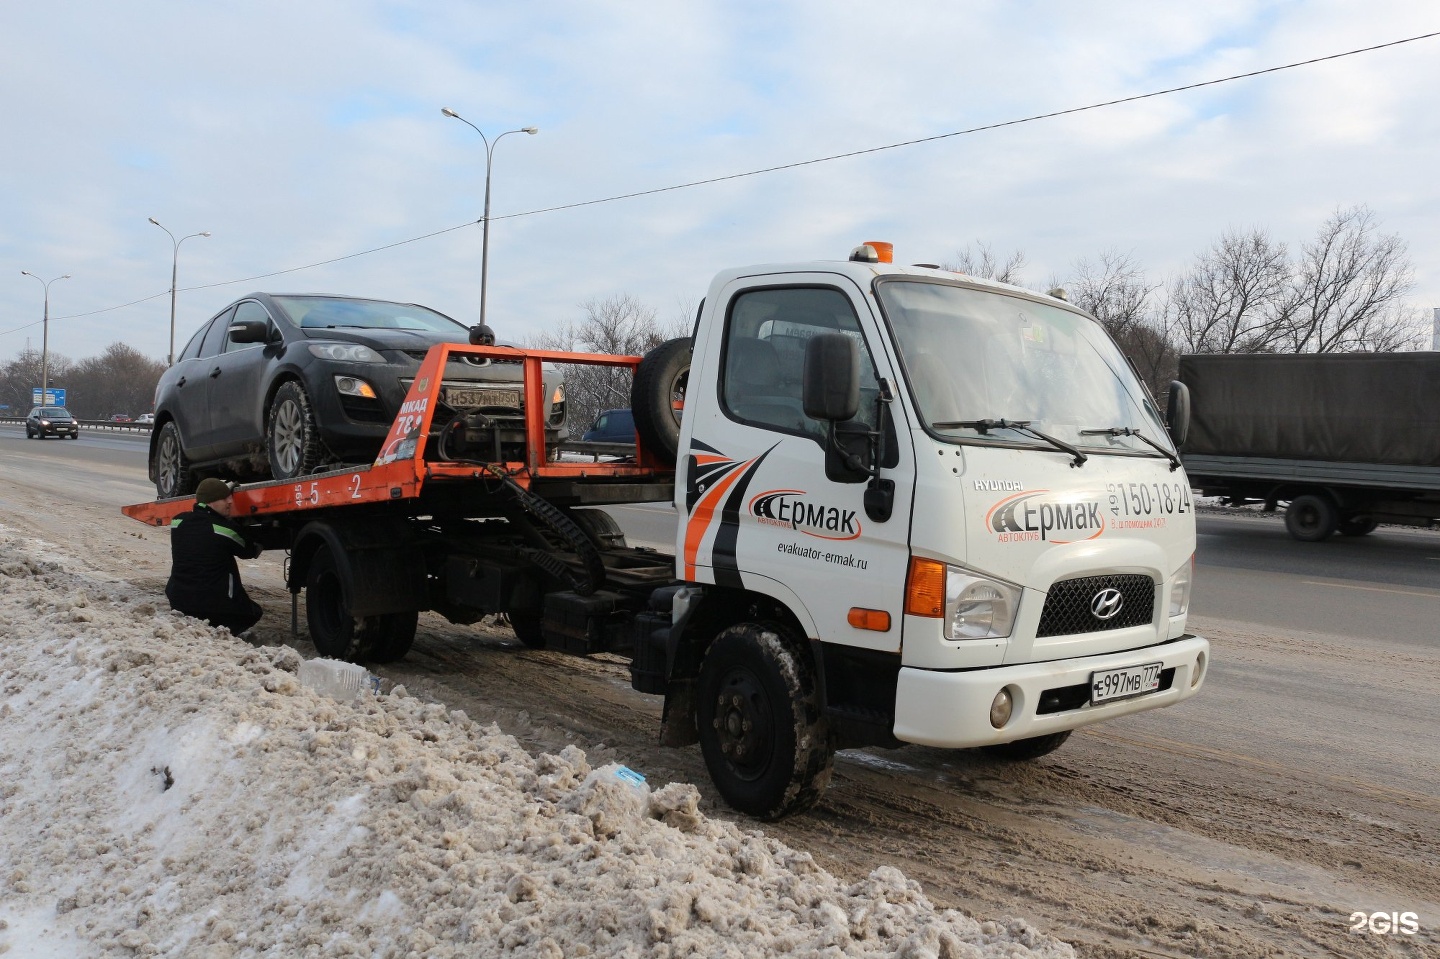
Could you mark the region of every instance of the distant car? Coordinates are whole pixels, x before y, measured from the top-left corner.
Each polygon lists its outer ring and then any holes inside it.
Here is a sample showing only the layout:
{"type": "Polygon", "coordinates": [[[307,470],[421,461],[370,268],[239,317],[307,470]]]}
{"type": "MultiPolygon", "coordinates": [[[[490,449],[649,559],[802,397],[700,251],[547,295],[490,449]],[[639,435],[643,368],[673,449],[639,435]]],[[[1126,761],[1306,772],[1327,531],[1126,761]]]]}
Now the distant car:
{"type": "MultiPolygon", "coordinates": [[[[148,471],[161,499],[189,494],[204,475],[240,480],[270,477],[284,481],[342,464],[373,462],[429,348],[442,342],[469,344],[471,329],[450,317],[420,305],[339,296],[254,293],[228,305],[198,330],[157,385],[148,471]]],[[[517,360],[464,356],[452,358],[444,372],[431,430],[437,433],[457,415],[475,413],[523,438],[522,363],[517,360]]],[[[547,445],[566,439],[563,375],[547,363],[543,370],[547,445]]]]}
{"type": "Polygon", "coordinates": [[[144,413],[137,417],[134,422],[137,424],[153,424],[155,420],[154,413],[144,413]]]}
{"type": "Polygon", "coordinates": [[[599,415],[590,429],[583,434],[582,440],[588,442],[634,443],[636,435],[634,422],[631,409],[625,408],[604,411],[599,415]]]}
{"type": "Polygon", "coordinates": [[[78,440],[78,422],[68,410],[62,407],[34,407],[30,412],[26,420],[26,438],[44,438],[50,435],[78,440]]]}
{"type": "Polygon", "coordinates": [[[128,423],[133,421],[128,414],[121,413],[114,414],[109,418],[110,422],[123,423],[128,423]]]}

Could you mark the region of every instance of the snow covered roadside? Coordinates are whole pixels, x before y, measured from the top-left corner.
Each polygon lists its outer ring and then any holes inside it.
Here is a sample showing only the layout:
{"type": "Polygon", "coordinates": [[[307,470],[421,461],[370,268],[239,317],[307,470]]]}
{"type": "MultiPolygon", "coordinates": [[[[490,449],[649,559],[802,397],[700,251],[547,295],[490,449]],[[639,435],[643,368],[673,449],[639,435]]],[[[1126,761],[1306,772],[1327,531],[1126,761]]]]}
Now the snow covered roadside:
{"type": "Polygon", "coordinates": [[[126,955],[223,956],[813,956],[1074,957],[1073,949],[1017,920],[984,923],[930,905],[916,884],[888,866],[849,886],[793,850],[757,831],[700,815],[694,786],[636,787],[589,763],[577,747],[534,758],[495,726],[482,727],[459,713],[397,693],[354,703],[336,702],[298,683],[299,656],[289,647],[257,648],[169,611],[158,599],[81,569],[83,562],[0,530],[0,632],[6,645],[0,679],[0,952],[26,957],[126,955]]]}

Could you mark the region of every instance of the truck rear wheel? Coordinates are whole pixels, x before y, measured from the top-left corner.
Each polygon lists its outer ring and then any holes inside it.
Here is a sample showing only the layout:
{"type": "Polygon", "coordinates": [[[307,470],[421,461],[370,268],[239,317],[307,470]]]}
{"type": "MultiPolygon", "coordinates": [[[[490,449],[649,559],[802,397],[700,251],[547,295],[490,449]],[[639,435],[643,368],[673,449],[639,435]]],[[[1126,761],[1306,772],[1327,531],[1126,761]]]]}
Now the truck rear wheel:
{"type": "Polygon", "coordinates": [[[1017,740],[1012,742],[981,747],[984,753],[994,758],[1010,761],[1025,761],[1035,759],[1055,751],[1069,739],[1072,731],[1068,731],[1017,740]]]}
{"type": "Polygon", "coordinates": [[[773,820],[809,808],[819,800],[831,778],[835,748],[834,739],[817,692],[813,664],[795,640],[773,626],[744,623],[723,630],[704,655],[698,681],[698,730],[703,757],[717,790],[732,808],[764,820],[773,820]]]}
{"type": "Polygon", "coordinates": [[[1330,536],[1336,529],[1338,521],[1338,512],[1334,504],[1327,496],[1316,494],[1304,494],[1293,499],[1287,508],[1285,518],[1287,530],[1294,539],[1307,542],[1319,542],[1330,536]]]}
{"type": "Polygon", "coordinates": [[[392,662],[404,658],[413,644],[419,615],[414,610],[360,617],[354,616],[345,600],[345,588],[339,566],[329,546],[322,546],[312,558],[306,578],[306,607],[310,636],[318,654],[323,657],[354,662],[368,661],[392,662]]]}
{"type": "Polygon", "coordinates": [[[632,386],[631,407],[637,433],[643,448],[667,462],[673,462],[678,454],[681,419],[684,407],[692,354],[692,342],[689,336],[670,340],[649,351],[637,367],[632,386]]]}

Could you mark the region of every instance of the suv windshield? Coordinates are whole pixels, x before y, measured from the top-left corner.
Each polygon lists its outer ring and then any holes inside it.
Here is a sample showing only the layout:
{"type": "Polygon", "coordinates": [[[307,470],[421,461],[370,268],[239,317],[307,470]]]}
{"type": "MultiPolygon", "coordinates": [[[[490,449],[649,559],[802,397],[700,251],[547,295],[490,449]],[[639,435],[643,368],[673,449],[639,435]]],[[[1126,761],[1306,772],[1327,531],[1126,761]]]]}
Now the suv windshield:
{"type": "Polygon", "coordinates": [[[1167,450],[1173,448],[1158,411],[1117,347],[1097,322],[1082,314],[1018,296],[934,282],[891,279],[877,282],[877,294],[900,350],[913,398],[928,430],[956,440],[1037,443],[1036,431],[1077,447],[1157,452],[1151,445],[1125,431],[1137,430],[1167,450]],[[1021,424],[1022,428],[1000,424],[1000,420],[1021,424]]]}
{"type": "Polygon", "coordinates": [[[36,409],[35,415],[47,417],[60,418],[70,418],[70,413],[65,408],[47,407],[36,409]]]}
{"type": "Polygon", "coordinates": [[[465,326],[447,316],[420,306],[380,301],[312,296],[277,295],[271,298],[284,310],[285,317],[292,325],[305,329],[345,328],[414,330],[436,332],[452,335],[468,330],[465,326]]]}

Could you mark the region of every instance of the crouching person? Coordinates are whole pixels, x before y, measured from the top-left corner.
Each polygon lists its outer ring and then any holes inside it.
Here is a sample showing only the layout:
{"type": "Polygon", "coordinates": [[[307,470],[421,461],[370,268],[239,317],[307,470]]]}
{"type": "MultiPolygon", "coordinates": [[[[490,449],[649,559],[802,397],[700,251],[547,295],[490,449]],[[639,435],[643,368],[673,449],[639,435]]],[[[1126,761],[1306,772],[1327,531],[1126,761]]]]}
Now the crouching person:
{"type": "Polygon", "coordinates": [[[218,627],[225,627],[236,636],[254,626],[263,615],[262,607],[248,597],[241,582],[236,558],[256,558],[263,550],[230,521],[234,505],[231,485],[219,479],[207,477],[197,488],[195,510],[177,516],[171,523],[172,569],[166,588],[166,595],[173,609],[218,627]]]}

